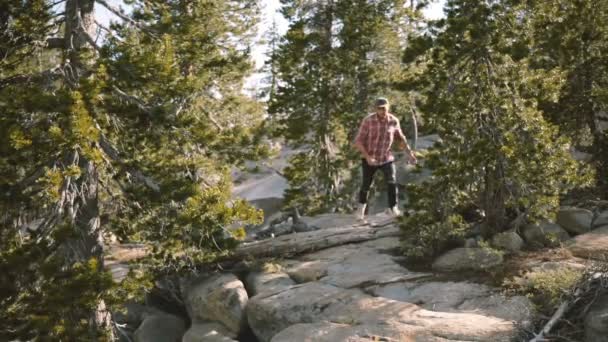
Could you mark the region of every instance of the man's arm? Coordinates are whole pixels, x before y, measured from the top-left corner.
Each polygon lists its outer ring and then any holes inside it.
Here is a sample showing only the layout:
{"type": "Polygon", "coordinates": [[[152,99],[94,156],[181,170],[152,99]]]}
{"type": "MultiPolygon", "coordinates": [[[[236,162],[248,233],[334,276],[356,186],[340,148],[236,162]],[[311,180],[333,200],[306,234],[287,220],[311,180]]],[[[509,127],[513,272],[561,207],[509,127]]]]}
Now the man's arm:
{"type": "Polygon", "coordinates": [[[371,157],[366,150],[364,145],[363,144],[364,139],[366,138],[369,133],[369,123],[364,119],[361,124],[358,132],[353,144],[354,148],[358,150],[361,154],[363,158],[370,162],[371,157]]]}
{"type": "Polygon", "coordinates": [[[400,141],[400,147],[405,150],[409,157],[409,159],[412,163],[416,163],[417,160],[414,152],[409,145],[406,137],[403,133],[401,128],[399,120],[397,118],[397,127],[396,131],[397,137],[400,141]]]}

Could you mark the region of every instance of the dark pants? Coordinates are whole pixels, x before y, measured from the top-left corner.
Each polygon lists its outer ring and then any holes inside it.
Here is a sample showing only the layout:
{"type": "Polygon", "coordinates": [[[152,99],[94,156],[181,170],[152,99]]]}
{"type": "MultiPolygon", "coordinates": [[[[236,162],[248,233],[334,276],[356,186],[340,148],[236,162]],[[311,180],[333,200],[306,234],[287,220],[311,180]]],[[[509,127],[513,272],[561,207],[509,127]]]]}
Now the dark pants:
{"type": "Polygon", "coordinates": [[[374,175],[377,170],[381,170],[384,176],[384,179],[388,189],[388,204],[390,209],[397,204],[396,170],[393,162],[389,162],[381,165],[369,165],[365,159],[362,159],[362,183],[359,195],[359,203],[363,204],[367,203],[368,192],[372,184],[374,175]]]}

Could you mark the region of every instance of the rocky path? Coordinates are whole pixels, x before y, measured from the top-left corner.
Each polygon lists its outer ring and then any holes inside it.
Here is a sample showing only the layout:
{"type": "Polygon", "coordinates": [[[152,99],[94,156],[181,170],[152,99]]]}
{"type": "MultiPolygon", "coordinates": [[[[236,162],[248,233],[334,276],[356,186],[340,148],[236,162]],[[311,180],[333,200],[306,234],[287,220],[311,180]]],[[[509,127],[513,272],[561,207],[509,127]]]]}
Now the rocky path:
{"type": "MultiPolygon", "coordinates": [[[[373,217],[371,225],[355,225],[350,216],[323,215],[316,218],[316,223],[324,228],[311,232],[290,234],[281,237],[282,241],[257,242],[252,245],[272,244],[276,247],[290,243],[294,246],[316,246],[302,251],[292,249],[291,258],[276,260],[253,270],[240,279],[231,274],[220,274],[194,281],[185,289],[187,308],[193,323],[191,330],[184,336],[210,336],[214,338],[183,339],[183,341],[233,341],[244,330],[251,330],[259,341],[325,341],[329,342],[350,341],[510,341],[517,337],[521,328],[529,325],[534,313],[530,302],[524,297],[507,297],[489,286],[472,282],[437,281],[434,274],[410,271],[403,266],[398,255],[399,242],[395,223],[382,216],[373,217]],[[365,232],[365,238],[332,244],[331,237],[337,234],[352,235],[355,228],[365,232]],[[296,242],[315,240],[313,244],[296,242]],[[372,229],[377,229],[375,234],[368,234],[372,229]]],[[[251,245],[244,245],[241,250],[254,250],[251,245]]]]}
{"type": "MultiPolygon", "coordinates": [[[[275,238],[242,244],[236,251],[236,258],[247,261],[235,271],[201,275],[180,280],[179,291],[187,316],[180,317],[148,307],[131,305],[122,323],[131,329],[132,340],[138,342],[214,342],[219,341],[286,342],[417,341],[523,341],[525,331],[530,332],[538,315],[529,299],[524,296],[507,296],[501,289],[467,276],[465,271],[483,263],[490,271],[503,260],[488,259],[481,248],[457,248],[447,252],[436,260],[431,270],[423,272],[407,269],[400,254],[399,229],[393,219],[382,215],[372,216],[366,224],[355,221],[351,215],[328,214],[302,218],[308,226],[315,226],[317,230],[288,234],[275,238]]],[[[509,262],[521,259],[528,273],[561,269],[584,269],[588,258],[606,260],[607,232],[603,224],[599,227],[564,241],[562,249],[545,252],[532,262],[527,253],[516,254],[509,262]],[[571,255],[558,260],[547,260],[553,252],[571,255]]],[[[586,336],[600,336],[589,341],[606,341],[608,326],[606,309],[598,304],[589,309],[586,336]]],[[[137,257],[142,250],[134,245],[119,248],[109,260],[109,267],[115,267],[121,261],[137,257]]],[[[544,235],[532,234],[539,227],[531,227],[523,231],[527,244],[542,243],[544,235]]],[[[554,231],[547,226],[542,232],[549,234],[554,231]]],[[[601,297],[597,303],[606,303],[601,297]]]]}

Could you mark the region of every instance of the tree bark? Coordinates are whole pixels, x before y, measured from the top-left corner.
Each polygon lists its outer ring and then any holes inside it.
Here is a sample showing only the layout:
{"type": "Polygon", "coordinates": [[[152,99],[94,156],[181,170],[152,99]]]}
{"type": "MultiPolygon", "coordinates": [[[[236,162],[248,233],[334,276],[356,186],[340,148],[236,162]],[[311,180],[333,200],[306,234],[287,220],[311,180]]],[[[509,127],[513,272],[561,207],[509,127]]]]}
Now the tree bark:
{"type": "Polygon", "coordinates": [[[503,177],[501,161],[497,160],[495,165],[490,165],[486,166],[485,175],[485,181],[484,198],[483,202],[486,219],[482,235],[487,238],[488,238],[499,232],[504,226],[506,217],[505,200],[505,189],[503,181],[503,177]]]}
{"type": "Polygon", "coordinates": [[[242,259],[246,257],[288,257],[304,253],[340,245],[377,239],[390,236],[399,236],[400,232],[399,228],[391,221],[377,226],[361,225],[354,225],[345,227],[322,229],[309,232],[297,233],[283,235],[278,237],[246,244],[240,245],[231,257],[237,259],[242,259]]]}
{"type": "MultiPolygon", "coordinates": [[[[66,190],[66,196],[70,196],[69,203],[65,208],[71,217],[77,236],[67,241],[63,249],[66,259],[66,265],[70,266],[77,262],[86,263],[93,258],[96,262],[98,272],[104,272],[103,255],[103,236],[100,224],[99,201],[98,195],[99,181],[98,169],[95,163],[79,155],[75,150],[73,162],[77,163],[82,173],[80,177],[73,182],[66,181],[71,188],[66,190]]],[[[79,78],[86,74],[87,66],[92,60],[82,60],[81,53],[88,48],[92,48],[87,44],[94,44],[89,40],[94,34],[94,10],[95,0],[67,0],[65,9],[66,17],[65,21],[64,48],[69,63],[74,71],[71,81],[73,85],[79,85],[79,78]]],[[[100,300],[95,310],[89,314],[92,326],[112,333],[110,315],[103,300],[100,300]]],[[[94,328],[91,332],[91,338],[98,338],[97,332],[94,328]]]]}

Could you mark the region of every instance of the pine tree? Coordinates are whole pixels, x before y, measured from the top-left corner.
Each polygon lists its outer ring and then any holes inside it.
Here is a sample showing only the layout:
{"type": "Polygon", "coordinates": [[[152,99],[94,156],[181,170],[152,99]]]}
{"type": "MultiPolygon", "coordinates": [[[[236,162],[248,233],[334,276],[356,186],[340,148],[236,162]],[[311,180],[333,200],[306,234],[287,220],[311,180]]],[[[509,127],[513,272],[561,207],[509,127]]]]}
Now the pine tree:
{"type": "Polygon", "coordinates": [[[404,222],[407,250],[411,256],[428,257],[438,253],[449,240],[462,235],[472,221],[481,220],[483,235],[487,238],[514,225],[549,217],[559,204],[559,195],[573,185],[589,179],[577,174],[579,169],[568,153],[569,141],[558,134],[557,128],[544,119],[536,101],[538,88],[548,93],[556,88],[555,79],[546,74],[529,69],[529,59],[519,57],[515,52],[521,50],[521,37],[525,29],[518,17],[518,9],[505,1],[483,0],[470,1],[452,0],[447,2],[447,18],[439,23],[440,27],[436,37],[422,37],[411,48],[420,47],[427,52],[418,58],[429,59],[420,84],[426,85],[424,110],[428,124],[438,132],[444,142],[427,158],[427,165],[434,169],[434,178],[426,184],[412,187],[413,208],[419,211],[404,222]]]}
{"type": "Polygon", "coordinates": [[[604,129],[608,126],[608,62],[608,3],[588,0],[564,1],[548,0],[526,2],[522,10],[529,23],[533,44],[529,51],[532,67],[561,75],[566,80],[559,90],[559,100],[555,103],[542,100],[541,105],[548,119],[559,125],[562,133],[571,137],[577,148],[592,154],[599,187],[598,195],[606,197],[608,193],[608,130],[604,129]]]}
{"type": "Polygon", "coordinates": [[[405,1],[352,1],[328,0],[307,2],[284,1],[283,15],[290,21],[290,26],[277,55],[280,83],[274,99],[270,105],[270,112],[283,115],[282,133],[291,144],[304,147],[305,152],[296,155],[285,172],[290,186],[286,193],[287,204],[309,212],[339,210],[352,204],[352,193],[356,179],[353,175],[357,170],[353,161],[355,154],[350,145],[361,119],[366,115],[372,99],[379,95],[391,97],[395,110],[405,112],[408,100],[395,88],[402,74],[400,52],[405,42],[401,25],[405,19],[414,16],[405,1]]]}
{"type": "Polygon", "coordinates": [[[264,42],[268,49],[266,53],[267,60],[261,71],[266,74],[265,78],[263,79],[264,85],[259,96],[262,99],[266,98],[267,103],[273,103],[276,92],[278,79],[277,78],[278,71],[277,54],[281,38],[276,18],[274,18],[272,23],[265,35],[264,42]]]}
{"type": "Polygon", "coordinates": [[[260,214],[242,201],[231,201],[228,166],[265,153],[260,137],[262,106],[241,94],[243,80],[252,69],[247,48],[258,13],[256,1],[129,1],[133,14],[127,14],[103,0],[68,0],[57,3],[39,0],[15,1],[4,0],[0,4],[0,54],[0,149],[0,207],[3,214],[0,224],[1,306],[0,320],[4,321],[0,333],[3,339],[104,340],[111,322],[107,311],[116,301],[110,276],[103,271],[104,235],[111,232],[123,241],[136,241],[148,245],[152,251],[146,263],[151,275],[173,272],[198,265],[226,252],[236,243],[229,225],[259,222],[260,214]],[[95,22],[94,7],[104,6],[122,20],[104,28],[95,22]],[[104,32],[105,39],[96,38],[96,28],[104,32]]]}

